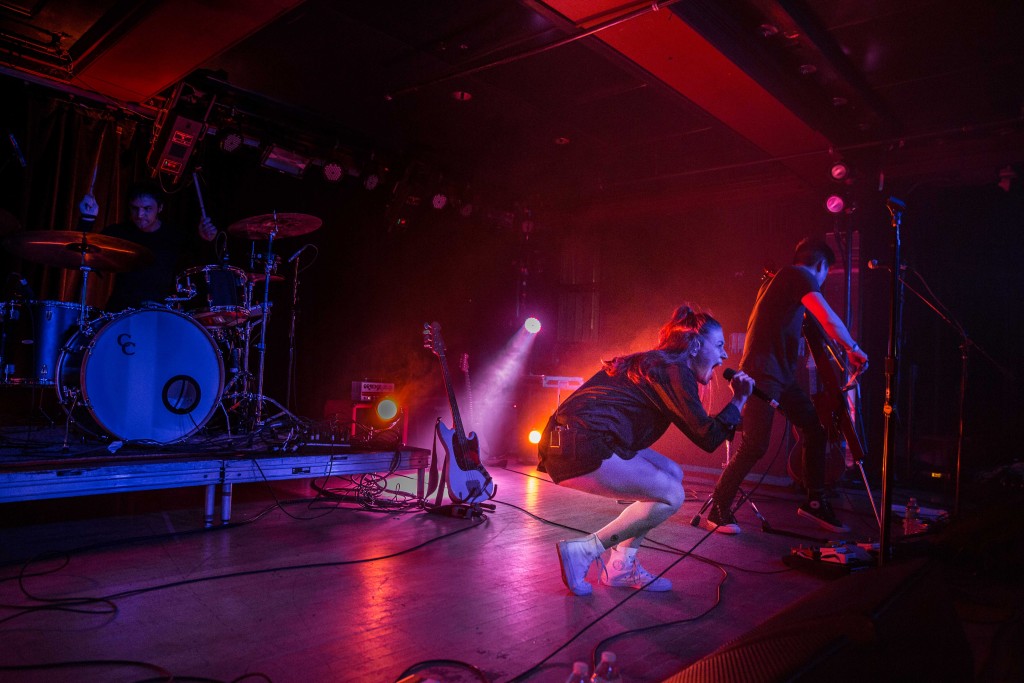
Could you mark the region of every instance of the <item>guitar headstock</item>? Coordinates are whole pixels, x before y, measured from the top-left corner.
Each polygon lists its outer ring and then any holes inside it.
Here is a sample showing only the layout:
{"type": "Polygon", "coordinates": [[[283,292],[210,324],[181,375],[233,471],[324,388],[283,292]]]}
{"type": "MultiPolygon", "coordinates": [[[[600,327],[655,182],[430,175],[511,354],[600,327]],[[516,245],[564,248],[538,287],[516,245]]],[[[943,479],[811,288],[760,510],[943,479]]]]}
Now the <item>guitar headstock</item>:
{"type": "Polygon", "coordinates": [[[436,321],[432,323],[425,323],[423,328],[424,342],[424,347],[431,350],[438,358],[445,358],[445,352],[444,342],[441,335],[441,325],[436,321]]]}

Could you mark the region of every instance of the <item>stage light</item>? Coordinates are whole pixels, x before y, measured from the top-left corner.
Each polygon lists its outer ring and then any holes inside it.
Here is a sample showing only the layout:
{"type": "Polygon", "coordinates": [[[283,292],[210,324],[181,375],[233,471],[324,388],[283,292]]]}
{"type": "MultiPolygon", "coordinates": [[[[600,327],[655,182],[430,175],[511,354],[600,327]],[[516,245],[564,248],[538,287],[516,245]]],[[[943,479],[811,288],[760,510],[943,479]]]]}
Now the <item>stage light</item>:
{"type": "Polygon", "coordinates": [[[243,143],[243,138],[240,133],[232,131],[223,136],[220,142],[220,146],[223,151],[231,153],[239,149],[243,143]]]}
{"type": "Polygon", "coordinates": [[[341,165],[334,161],[330,161],[323,165],[322,170],[325,180],[332,183],[339,182],[344,175],[344,170],[341,165]]]}
{"type": "Polygon", "coordinates": [[[825,202],[825,206],[830,213],[837,214],[842,213],[846,207],[845,199],[840,194],[830,194],[825,202]]]}
{"type": "Polygon", "coordinates": [[[399,409],[397,404],[394,399],[388,397],[380,400],[375,407],[375,411],[378,418],[386,422],[395,419],[399,413],[399,409]]]}
{"type": "Polygon", "coordinates": [[[364,179],[363,185],[366,190],[371,191],[375,189],[379,185],[381,180],[379,175],[371,172],[364,179]]]}
{"type": "Polygon", "coordinates": [[[432,203],[433,208],[440,210],[444,208],[447,204],[448,200],[447,196],[443,192],[438,192],[433,196],[432,203]]]}
{"type": "Polygon", "coordinates": [[[832,179],[838,182],[846,182],[850,177],[850,168],[845,162],[839,161],[832,165],[830,172],[832,179]]]}
{"type": "Polygon", "coordinates": [[[310,158],[283,148],[275,144],[271,144],[267,148],[261,161],[262,166],[299,178],[303,176],[311,160],[310,158]]]}
{"type": "Polygon", "coordinates": [[[541,323],[537,318],[531,317],[525,321],[524,326],[527,332],[533,334],[537,334],[541,329],[541,323]]]}
{"type": "Polygon", "coordinates": [[[539,444],[541,437],[541,432],[538,430],[531,430],[529,434],[528,439],[531,444],[539,444]]]}

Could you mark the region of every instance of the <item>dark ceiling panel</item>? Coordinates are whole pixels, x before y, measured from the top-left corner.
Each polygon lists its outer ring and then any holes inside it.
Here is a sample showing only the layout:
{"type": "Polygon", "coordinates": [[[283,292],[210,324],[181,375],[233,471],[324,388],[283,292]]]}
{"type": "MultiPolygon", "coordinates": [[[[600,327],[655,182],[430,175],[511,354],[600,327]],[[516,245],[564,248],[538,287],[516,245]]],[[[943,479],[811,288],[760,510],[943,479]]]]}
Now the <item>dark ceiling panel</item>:
{"type": "Polygon", "coordinates": [[[601,202],[609,186],[623,190],[646,181],[644,202],[655,188],[671,196],[706,188],[707,182],[816,187],[832,152],[879,158],[902,169],[949,167],[954,170],[1017,137],[1024,98],[1024,3],[1006,0],[967,4],[950,0],[836,2],[832,0],[688,0],[657,8],[645,2],[562,0],[384,0],[372,2],[261,0],[257,3],[150,0],[146,2],[50,0],[29,17],[0,9],[0,30],[33,35],[37,45],[0,43],[0,67],[8,73],[41,73],[69,89],[96,88],[99,100],[124,97],[126,83],[137,91],[199,63],[190,79],[215,88],[218,98],[212,124],[253,126],[324,153],[337,148],[431,165],[435,172],[532,196],[601,202]],[[1008,136],[985,141],[983,154],[936,155],[948,130],[1008,136]],[[256,7],[284,7],[291,2],[297,7],[259,29],[238,31],[256,7]],[[54,35],[84,70],[84,81],[73,83],[53,45],[54,35]],[[176,15],[178,45],[145,18],[176,15]],[[469,102],[451,97],[455,90],[471,93],[469,102]],[[929,154],[919,162],[909,157],[926,148],[929,154]],[[606,27],[590,36],[581,34],[597,25],[606,27]],[[206,13],[185,17],[182,7],[206,13]]]}

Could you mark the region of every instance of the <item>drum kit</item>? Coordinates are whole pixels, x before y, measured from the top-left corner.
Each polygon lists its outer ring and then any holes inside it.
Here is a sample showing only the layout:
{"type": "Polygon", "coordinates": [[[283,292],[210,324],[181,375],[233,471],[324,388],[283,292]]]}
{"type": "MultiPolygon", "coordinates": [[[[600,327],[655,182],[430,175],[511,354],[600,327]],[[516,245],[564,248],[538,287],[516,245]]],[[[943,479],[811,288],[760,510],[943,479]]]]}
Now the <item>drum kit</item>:
{"type": "MultiPolygon", "coordinates": [[[[273,251],[275,240],[307,234],[321,227],[321,219],[303,214],[274,213],[244,219],[230,225],[227,233],[254,241],[249,271],[230,265],[206,265],[187,269],[176,278],[176,294],[165,298],[165,303],[108,314],[85,305],[90,272],[117,273],[143,268],[155,258],[152,252],[136,243],[96,233],[71,231],[24,231],[8,236],[3,243],[10,252],[29,261],[83,272],[79,303],[34,300],[30,290],[9,301],[0,302],[0,386],[53,387],[71,425],[93,437],[159,444],[177,443],[197,433],[222,407],[230,435],[233,415],[239,432],[258,430],[268,421],[263,414],[265,403],[273,403],[284,414],[290,414],[282,405],[263,395],[267,327],[272,306],[270,284],[285,279],[276,273],[281,260],[273,251]],[[250,348],[256,348],[259,363],[255,373],[249,371],[250,348]],[[257,255],[255,243],[266,241],[266,250],[257,255]]],[[[293,296],[297,298],[300,249],[288,262],[294,262],[293,296]]]]}

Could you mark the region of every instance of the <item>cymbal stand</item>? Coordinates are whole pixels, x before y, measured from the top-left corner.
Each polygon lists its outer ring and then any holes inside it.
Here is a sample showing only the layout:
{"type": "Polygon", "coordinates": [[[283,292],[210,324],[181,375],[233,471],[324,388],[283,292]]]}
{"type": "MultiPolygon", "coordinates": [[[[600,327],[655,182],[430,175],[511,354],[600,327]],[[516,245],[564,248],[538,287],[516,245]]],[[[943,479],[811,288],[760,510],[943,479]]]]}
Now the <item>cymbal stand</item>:
{"type": "MultiPolygon", "coordinates": [[[[80,303],[80,309],[78,325],[80,330],[85,330],[87,323],[87,317],[86,313],[87,309],[87,297],[88,277],[93,268],[87,266],[83,263],[79,268],[82,273],[82,279],[80,303]]],[[[84,262],[84,254],[83,259],[84,262]]]]}
{"type": "Polygon", "coordinates": [[[265,399],[263,392],[264,386],[265,361],[266,353],[266,334],[271,312],[270,291],[270,286],[272,270],[275,264],[273,249],[274,238],[277,232],[276,218],[277,214],[275,209],[274,214],[275,226],[268,234],[267,250],[264,265],[264,275],[263,318],[260,333],[260,341],[257,347],[259,362],[257,377],[257,391],[255,412],[254,416],[255,426],[259,427],[263,426],[262,417],[263,403],[265,399]]]}

